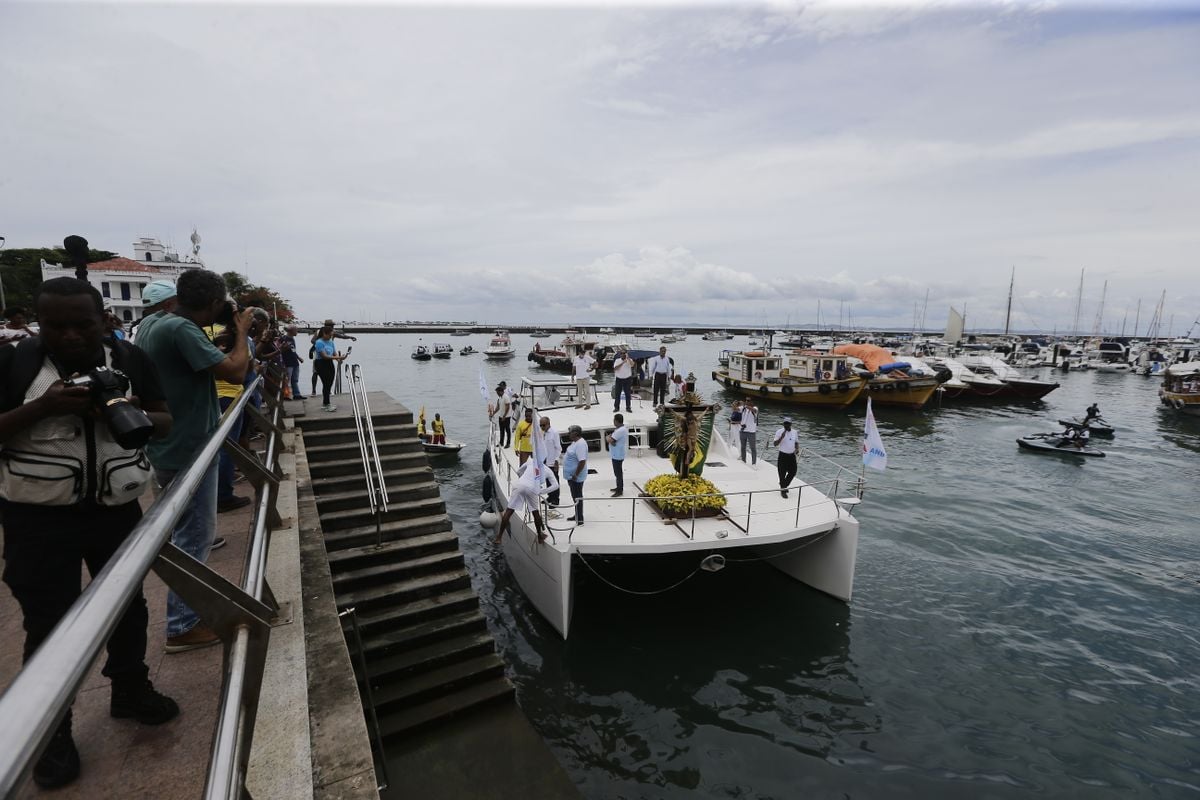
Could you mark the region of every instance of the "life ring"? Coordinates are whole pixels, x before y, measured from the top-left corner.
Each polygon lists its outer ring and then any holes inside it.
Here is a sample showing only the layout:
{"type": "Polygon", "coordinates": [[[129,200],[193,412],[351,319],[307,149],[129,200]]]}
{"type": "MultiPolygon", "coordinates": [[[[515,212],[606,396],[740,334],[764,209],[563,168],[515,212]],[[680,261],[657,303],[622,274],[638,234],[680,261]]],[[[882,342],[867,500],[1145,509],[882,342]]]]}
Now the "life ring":
{"type": "Polygon", "coordinates": [[[820,394],[827,395],[831,393],[831,387],[827,384],[822,383],[818,385],[818,390],[820,394]]]}
{"type": "Polygon", "coordinates": [[[896,388],[896,384],[890,382],[883,384],[884,391],[894,391],[896,388]]]}
{"type": "Polygon", "coordinates": [[[1183,410],[1186,404],[1181,398],[1173,398],[1172,403],[1173,407],[1177,410],[1183,410]]]}
{"type": "Polygon", "coordinates": [[[840,393],[845,393],[849,391],[850,387],[849,383],[845,382],[837,383],[837,391],[840,393]]]}
{"type": "Polygon", "coordinates": [[[789,397],[793,395],[794,391],[793,387],[786,385],[782,387],[782,394],[789,397]]]}
{"type": "Polygon", "coordinates": [[[769,394],[769,390],[767,386],[763,385],[764,386],[760,386],[758,390],[761,395],[765,396],[769,394]]]}
{"type": "Polygon", "coordinates": [[[822,377],[826,380],[830,380],[832,377],[832,373],[828,371],[824,371],[822,377]]]}
{"type": "Polygon", "coordinates": [[[761,381],[763,377],[763,375],[761,371],[756,371],[754,374],[754,379],[757,381],[761,381]]]}

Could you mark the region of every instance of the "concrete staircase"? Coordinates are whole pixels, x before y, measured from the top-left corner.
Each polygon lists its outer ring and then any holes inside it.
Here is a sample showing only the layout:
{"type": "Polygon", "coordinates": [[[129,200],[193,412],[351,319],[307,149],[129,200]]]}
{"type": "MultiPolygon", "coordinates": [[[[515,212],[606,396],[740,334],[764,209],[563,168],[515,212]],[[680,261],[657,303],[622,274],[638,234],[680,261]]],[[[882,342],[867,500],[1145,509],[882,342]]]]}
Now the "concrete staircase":
{"type": "MultiPolygon", "coordinates": [[[[374,518],[370,511],[355,427],[348,401],[334,413],[323,413],[311,401],[297,424],[302,432],[338,607],[355,607],[381,730],[385,741],[397,740],[494,703],[511,700],[515,695],[485,624],[435,478],[417,437],[412,413],[381,392],[369,394],[389,498],[389,511],[382,516],[382,544],[378,545],[374,518]]],[[[355,643],[347,616],[343,623],[362,691],[355,643]]]]}

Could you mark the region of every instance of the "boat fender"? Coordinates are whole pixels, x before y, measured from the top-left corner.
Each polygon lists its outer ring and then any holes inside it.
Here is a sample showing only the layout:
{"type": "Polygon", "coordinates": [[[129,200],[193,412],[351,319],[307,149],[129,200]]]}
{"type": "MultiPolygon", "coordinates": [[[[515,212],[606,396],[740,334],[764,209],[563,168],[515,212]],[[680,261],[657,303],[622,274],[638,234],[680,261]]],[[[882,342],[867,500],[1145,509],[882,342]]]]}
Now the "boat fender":
{"type": "Polygon", "coordinates": [[[479,518],[481,527],[488,528],[495,528],[500,519],[499,515],[491,511],[485,511],[481,513],[479,518]]]}
{"type": "Polygon", "coordinates": [[[837,391],[840,393],[845,393],[849,391],[850,387],[849,383],[845,382],[837,383],[837,391]]]}
{"type": "Polygon", "coordinates": [[[910,387],[908,381],[901,381],[896,384],[896,388],[901,391],[908,391],[910,387]]]}
{"type": "Polygon", "coordinates": [[[767,386],[763,385],[764,386],[760,386],[758,390],[761,395],[765,396],[769,394],[769,390],[767,386]]]}
{"type": "Polygon", "coordinates": [[[896,387],[895,383],[889,382],[882,385],[883,391],[894,391],[896,387]]]}
{"type": "Polygon", "coordinates": [[[870,391],[878,392],[881,388],[880,384],[870,384],[869,387],[870,391]]]}
{"type": "Polygon", "coordinates": [[[733,383],[733,387],[736,389],[740,389],[741,385],[740,381],[735,380],[733,383]]]}
{"type": "Polygon", "coordinates": [[[493,496],[493,487],[490,475],[485,475],[482,486],[482,493],[481,491],[482,498],[485,503],[491,503],[493,496]]]}
{"type": "Polygon", "coordinates": [[[831,387],[827,384],[822,383],[818,385],[818,390],[820,394],[827,395],[831,393],[831,387]]]}
{"type": "Polygon", "coordinates": [[[829,371],[824,371],[822,377],[826,380],[830,380],[832,377],[832,373],[829,371]]]}
{"type": "Polygon", "coordinates": [[[1186,404],[1181,398],[1174,398],[1172,401],[1173,407],[1177,410],[1183,410],[1186,404]]]}
{"type": "Polygon", "coordinates": [[[941,367],[936,370],[936,377],[939,383],[944,383],[953,378],[953,373],[949,368],[941,367]]]}
{"type": "Polygon", "coordinates": [[[782,389],[782,394],[789,397],[793,395],[794,391],[793,387],[785,385],[782,389]]]}
{"type": "Polygon", "coordinates": [[[527,360],[531,362],[538,362],[538,356],[532,352],[527,356],[527,360]]]}
{"type": "Polygon", "coordinates": [[[728,377],[724,379],[724,384],[727,388],[731,388],[733,385],[733,381],[729,378],[728,377]]]}

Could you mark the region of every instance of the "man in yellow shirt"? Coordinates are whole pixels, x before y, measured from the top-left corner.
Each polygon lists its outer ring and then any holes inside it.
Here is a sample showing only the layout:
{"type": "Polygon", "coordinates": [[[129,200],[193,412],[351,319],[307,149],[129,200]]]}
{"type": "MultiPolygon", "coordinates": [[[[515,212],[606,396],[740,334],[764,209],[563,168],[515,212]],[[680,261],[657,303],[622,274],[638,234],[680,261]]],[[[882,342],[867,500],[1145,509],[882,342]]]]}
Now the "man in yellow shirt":
{"type": "Polygon", "coordinates": [[[513,436],[514,444],[514,451],[518,454],[519,464],[523,464],[531,456],[533,448],[532,443],[533,409],[528,407],[524,410],[524,417],[517,425],[513,436]]]}

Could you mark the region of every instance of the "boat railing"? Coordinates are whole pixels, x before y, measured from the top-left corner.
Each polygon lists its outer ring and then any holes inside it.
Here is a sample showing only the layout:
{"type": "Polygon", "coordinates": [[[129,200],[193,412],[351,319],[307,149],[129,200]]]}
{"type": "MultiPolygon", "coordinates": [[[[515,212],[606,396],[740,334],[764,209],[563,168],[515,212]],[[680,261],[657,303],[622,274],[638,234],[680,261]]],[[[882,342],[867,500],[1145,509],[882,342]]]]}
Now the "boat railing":
{"type": "Polygon", "coordinates": [[[370,408],[367,389],[362,374],[361,365],[353,364],[350,368],[350,393],[358,444],[370,510],[375,520],[377,540],[376,547],[382,546],[382,516],[388,512],[388,494],[370,408]]]}
{"type": "Polygon", "coordinates": [[[128,536],[9,685],[0,700],[0,797],[15,796],[29,770],[72,704],[91,667],[152,568],[220,636],[224,650],[221,687],[203,797],[210,800],[246,797],[245,781],[265,667],[270,630],[279,606],[265,578],[271,531],[283,524],[276,507],[280,477],[279,458],[283,448],[282,388],[286,379],[282,369],[271,364],[221,416],[218,426],[192,460],[158,496],[128,536]],[[223,447],[255,487],[256,498],[241,583],[235,584],[175,546],[169,538],[223,447]],[[226,437],[244,413],[266,436],[266,446],[260,458],[226,437]],[[259,388],[268,413],[264,413],[249,402],[259,388]]]}

